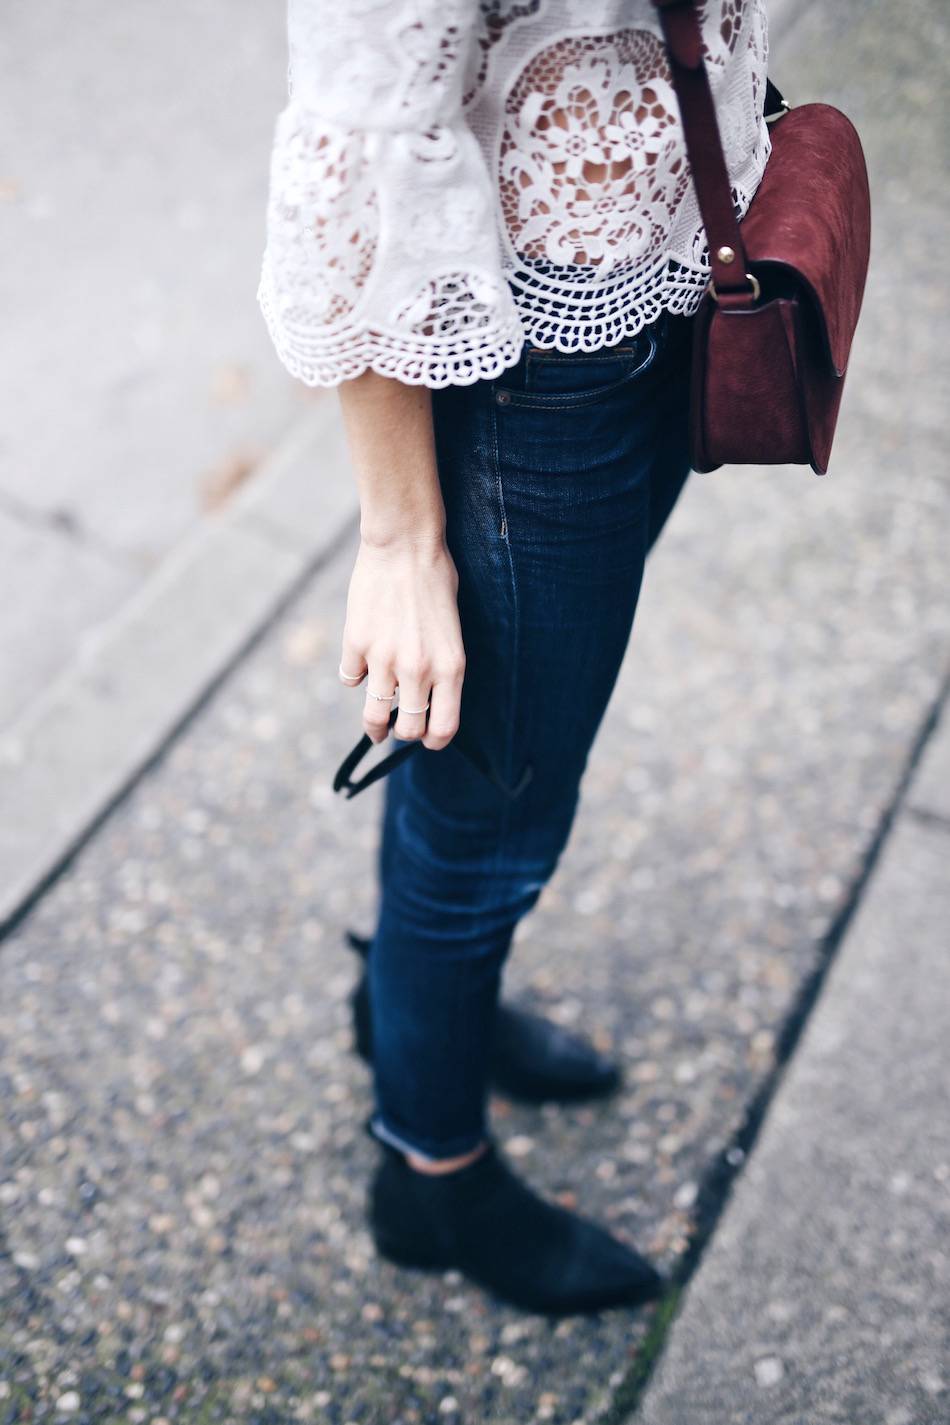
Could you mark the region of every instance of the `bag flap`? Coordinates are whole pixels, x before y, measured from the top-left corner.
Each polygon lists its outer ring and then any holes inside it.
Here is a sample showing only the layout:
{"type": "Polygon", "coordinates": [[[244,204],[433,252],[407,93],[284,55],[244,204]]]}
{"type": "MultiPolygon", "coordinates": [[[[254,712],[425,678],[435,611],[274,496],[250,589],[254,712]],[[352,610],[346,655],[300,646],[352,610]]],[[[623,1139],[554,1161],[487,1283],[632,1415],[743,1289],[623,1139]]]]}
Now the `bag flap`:
{"type": "Polygon", "coordinates": [[[862,302],[870,251],[870,200],[865,160],[857,132],[844,114],[832,106],[815,103],[791,109],[771,128],[772,151],[763,177],[740,228],[750,262],[777,264],[794,272],[812,293],[827,341],[829,355],[838,376],[844,375],[862,302]]]}

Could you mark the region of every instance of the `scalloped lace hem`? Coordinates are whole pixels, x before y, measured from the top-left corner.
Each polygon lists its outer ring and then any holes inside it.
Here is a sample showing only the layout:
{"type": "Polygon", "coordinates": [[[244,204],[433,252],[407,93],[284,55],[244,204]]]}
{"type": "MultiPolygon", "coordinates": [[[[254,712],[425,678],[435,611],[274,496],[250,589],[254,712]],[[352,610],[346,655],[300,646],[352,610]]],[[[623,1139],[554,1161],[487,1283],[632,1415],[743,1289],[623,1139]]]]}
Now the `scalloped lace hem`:
{"type": "MultiPolygon", "coordinates": [[[[290,374],[310,387],[331,387],[371,369],[406,383],[436,389],[494,379],[519,361],[524,343],[565,352],[592,352],[635,335],[667,311],[680,315],[692,315],[700,304],[709,279],[708,272],[689,271],[670,262],[649,293],[639,292],[637,303],[614,311],[598,311],[594,305],[579,314],[575,303],[569,317],[565,308],[550,311],[521,309],[520,319],[506,320],[466,345],[463,337],[446,338],[443,343],[408,346],[405,337],[354,325],[336,329],[331,335],[305,338],[290,333],[279,321],[267,279],[263,276],[256,296],[279,359],[290,374]]],[[[546,300],[558,302],[552,293],[546,300]]]]}
{"type": "Polygon", "coordinates": [[[595,351],[636,335],[666,312],[687,316],[693,315],[698,308],[709,282],[709,270],[690,269],[671,259],[655,272],[650,283],[644,287],[642,274],[638,274],[636,299],[632,300],[620,285],[615,299],[601,297],[584,302],[575,291],[568,296],[550,283],[539,284],[537,274],[514,268],[509,276],[519,307],[526,340],[533,345],[566,353],[595,351]]]}
{"type": "Polygon", "coordinates": [[[271,283],[265,266],[256,296],[277,355],[289,373],[309,386],[330,387],[370,369],[412,385],[422,385],[435,389],[454,385],[465,386],[483,379],[492,379],[519,360],[525,334],[516,313],[499,321],[492,327],[481,329],[467,341],[463,332],[440,340],[410,342],[405,335],[385,333],[377,328],[353,324],[337,327],[330,333],[302,335],[292,333],[280,322],[271,283]]]}
{"type": "MultiPolygon", "coordinates": [[[[336,329],[331,335],[305,338],[290,333],[278,320],[275,301],[263,277],[256,297],[279,359],[290,374],[310,387],[332,387],[369,369],[409,384],[436,389],[494,379],[519,361],[524,343],[565,352],[592,352],[634,336],[668,310],[675,315],[692,315],[699,306],[709,281],[709,271],[691,271],[669,262],[648,292],[640,291],[637,303],[611,311],[598,310],[594,304],[580,313],[576,308],[546,311],[521,308],[520,318],[499,323],[495,330],[482,332],[468,346],[460,336],[410,347],[403,336],[388,334],[372,327],[349,326],[336,329]]],[[[558,298],[551,292],[546,299],[556,305],[558,298]]]]}
{"type": "MultiPolygon", "coordinates": [[[[437,389],[494,379],[518,361],[525,343],[562,352],[592,352],[634,336],[666,312],[690,317],[699,308],[709,281],[708,251],[703,251],[699,267],[669,255],[650,272],[617,272],[612,284],[608,275],[596,289],[585,291],[580,283],[508,258],[502,275],[514,302],[502,304],[496,321],[468,334],[461,330],[439,338],[419,338],[410,333],[387,332],[369,324],[348,323],[328,330],[295,331],[280,320],[272,275],[265,259],[256,296],[278,357],[291,375],[312,387],[332,387],[369,369],[409,384],[437,389]]],[[[736,190],[739,217],[747,211],[765,163],[750,182],[736,190]]]]}

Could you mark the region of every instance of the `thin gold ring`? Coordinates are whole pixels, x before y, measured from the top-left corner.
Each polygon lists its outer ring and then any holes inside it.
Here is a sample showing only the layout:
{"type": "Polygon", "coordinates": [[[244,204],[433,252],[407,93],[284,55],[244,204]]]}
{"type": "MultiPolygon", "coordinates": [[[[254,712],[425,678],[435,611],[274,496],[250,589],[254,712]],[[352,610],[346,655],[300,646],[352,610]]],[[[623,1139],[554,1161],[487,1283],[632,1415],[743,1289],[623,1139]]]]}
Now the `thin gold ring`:
{"type": "Polygon", "coordinates": [[[339,677],[344,683],[357,684],[365,677],[365,671],[355,675],[346,673],[340,664],[339,667],[339,677]]]}
{"type": "Polygon", "coordinates": [[[430,704],[428,701],[423,709],[414,710],[405,708],[400,705],[399,711],[404,715],[411,716],[421,715],[425,713],[429,710],[430,704]]]}
{"type": "Polygon", "coordinates": [[[396,696],[396,692],[386,695],[377,694],[368,689],[366,690],[367,696],[379,701],[392,701],[396,696]]]}

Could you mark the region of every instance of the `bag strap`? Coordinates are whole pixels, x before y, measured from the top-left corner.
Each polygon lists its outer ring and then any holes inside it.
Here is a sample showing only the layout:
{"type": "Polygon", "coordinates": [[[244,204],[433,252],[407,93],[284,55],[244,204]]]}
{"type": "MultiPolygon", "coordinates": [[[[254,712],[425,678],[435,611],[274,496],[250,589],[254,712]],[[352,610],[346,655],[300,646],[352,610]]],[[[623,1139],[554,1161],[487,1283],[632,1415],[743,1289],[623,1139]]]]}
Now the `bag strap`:
{"type": "MultiPolygon", "coordinates": [[[[716,112],[702,50],[702,33],[695,0],[654,0],[664,34],[673,85],[679,105],[687,152],[700,211],[706,230],[715,295],[723,306],[744,306],[755,299],[757,284],[748,278],[749,264],[732,196],[732,187],[722,146],[716,112]]],[[[785,104],[772,85],[780,106],[785,104]]]]}

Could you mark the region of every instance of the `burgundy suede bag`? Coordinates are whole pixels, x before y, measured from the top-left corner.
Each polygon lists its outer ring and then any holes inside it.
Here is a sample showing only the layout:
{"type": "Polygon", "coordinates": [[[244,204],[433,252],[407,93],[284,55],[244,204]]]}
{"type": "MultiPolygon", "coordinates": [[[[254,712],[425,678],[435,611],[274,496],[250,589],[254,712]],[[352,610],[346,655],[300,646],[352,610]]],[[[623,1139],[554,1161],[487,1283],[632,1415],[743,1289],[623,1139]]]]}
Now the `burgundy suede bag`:
{"type": "Polygon", "coordinates": [[[703,55],[696,0],[653,0],[660,14],[695,189],[708,240],[712,278],[694,323],[690,426],[691,461],[695,471],[711,471],[726,463],[808,463],[818,475],[827,471],[851,346],[862,302],[870,252],[870,201],[866,166],[859,137],[847,116],[828,104],[812,103],[790,109],[770,84],[765,108],[774,94],[784,112],[770,125],[771,151],[764,175],[740,226],[738,222],[703,55]]]}

